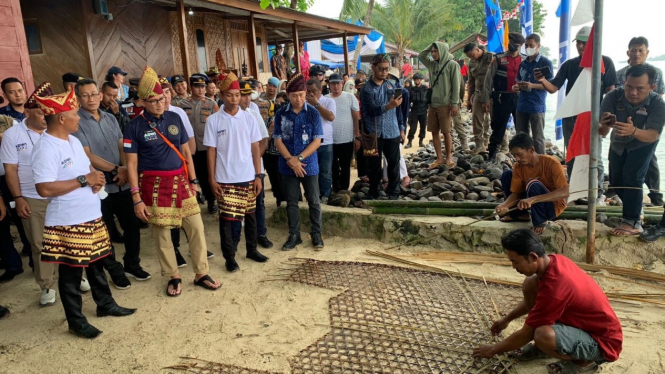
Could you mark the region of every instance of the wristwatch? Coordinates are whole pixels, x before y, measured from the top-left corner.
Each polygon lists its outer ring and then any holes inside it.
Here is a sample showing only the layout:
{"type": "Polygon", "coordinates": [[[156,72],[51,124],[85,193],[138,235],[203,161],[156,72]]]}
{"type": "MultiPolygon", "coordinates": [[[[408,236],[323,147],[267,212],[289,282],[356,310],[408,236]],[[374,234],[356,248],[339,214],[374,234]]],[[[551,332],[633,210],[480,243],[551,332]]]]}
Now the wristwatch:
{"type": "Polygon", "coordinates": [[[265,176],[265,174],[263,173],[257,173],[259,174],[255,174],[255,178],[264,178],[265,176]]]}
{"type": "Polygon", "coordinates": [[[298,155],[297,158],[301,163],[304,159],[305,158],[301,155],[298,155]]]}
{"type": "Polygon", "coordinates": [[[117,164],[111,172],[112,177],[113,176],[117,176],[119,167],[117,164]]]}
{"type": "Polygon", "coordinates": [[[320,105],[320,103],[318,103],[313,106],[318,109],[320,105]]]}
{"type": "Polygon", "coordinates": [[[197,179],[192,179],[194,180],[190,180],[190,184],[197,184],[197,185],[199,184],[199,180],[197,179]]]}
{"type": "Polygon", "coordinates": [[[362,138],[360,136],[356,136],[355,139],[356,140],[360,141],[362,138]]]}
{"type": "Polygon", "coordinates": [[[77,181],[80,183],[81,187],[81,188],[89,186],[88,185],[87,179],[85,175],[81,175],[77,177],[77,181]]]}

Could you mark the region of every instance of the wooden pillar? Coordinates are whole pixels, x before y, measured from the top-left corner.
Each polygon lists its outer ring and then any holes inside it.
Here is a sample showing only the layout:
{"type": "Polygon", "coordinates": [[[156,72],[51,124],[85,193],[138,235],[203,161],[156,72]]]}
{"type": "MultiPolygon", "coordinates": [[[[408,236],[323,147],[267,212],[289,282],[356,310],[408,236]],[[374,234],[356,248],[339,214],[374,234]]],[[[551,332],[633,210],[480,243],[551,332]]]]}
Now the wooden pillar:
{"type": "Polygon", "coordinates": [[[299,55],[299,39],[298,32],[297,23],[295,20],[292,26],[293,35],[294,49],[294,57],[296,69],[297,74],[298,73],[302,73],[300,64],[299,55]]]}
{"type": "Polygon", "coordinates": [[[89,76],[95,81],[99,81],[98,73],[96,69],[91,32],[90,17],[95,14],[92,9],[92,5],[90,1],[81,0],[82,10],[82,16],[84,20],[86,41],[84,44],[85,53],[88,55],[88,59],[87,64],[90,74],[89,76]]]}
{"type": "Polygon", "coordinates": [[[188,39],[186,24],[186,12],[185,7],[184,0],[179,0],[179,9],[178,7],[179,15],[178,19],[179,21],[179,29],[180,47],[181,57],[183,68],[183,74],[187,80],[190,75],[190,68],[189,63],[190,61],[187,43],[188,39]]]}
{"type": "Polygon", "coordinates": [[[347,42],[347,36],[346,32],[345,32],[342,38],[342,39],[344,54],[345,69],[344,73],[349,74],[350,77],[350,71],[349,67],[350,65],[349,58],[349,54],[347,42]]]}
{"type": "MultiPolygon", "coordinates": [[[[255,20],[254,13],[250,13],[249,22],[249,41],[248,39],[249,68],[250,70],[248,74],[253,75],[255,79],[259,79],[259,70],[257,58],[256,34],[255,25],[255,20]]],[[[262,48],[259,45],[258,48],[262,48]]]]}

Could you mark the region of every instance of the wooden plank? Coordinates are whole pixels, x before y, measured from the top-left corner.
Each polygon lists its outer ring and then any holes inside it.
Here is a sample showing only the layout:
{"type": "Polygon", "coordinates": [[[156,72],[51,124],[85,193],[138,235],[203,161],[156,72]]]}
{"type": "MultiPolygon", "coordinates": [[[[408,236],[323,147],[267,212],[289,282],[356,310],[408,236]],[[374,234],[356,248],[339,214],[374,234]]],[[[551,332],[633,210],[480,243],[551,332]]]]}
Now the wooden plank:
{"type": "Polygon", "coordinates": [[[349,54],[347,41],[347,37],[346,32],[342,38],[342,41],[344,53],[345,71],[343,71],[347,74],[349,74],[349,65],[350,67],[349,60],[349,54]]]}
{"type": "Polygon", "coordinates": [[[19,53],[16,53],[16,47],[0,47],[0,62],[21,62],[21,57],[19,53]]]}
{"type": "Polygon", "coordinates": [[[258,79],[259,72],[258,63],[256,55],[257,54],[256,41],[256,33],[254,15],[250,13],[249,24],[249,39],[247,44],[249,57],[249,68],[252,70],[248,73],[258,79]]]}
{"type": "Polygon", "coordinates": [[[81,5],[84,27],[85,37],[84,50],[87,55],[87,60],[88,70],[90,71],[92,79],[96,81],[99,80],[97,72],[93,65],[95,60],[94,55],[94,50],[92,41],[91,36],[91,24],[90,17],[96,16],[91,6],[91,2],[87,0],[81,0],[81,5]]]}
{"type": "MultiPolygon", "coordinates": [[[[302,73],[300,64],[299,59],[299,44],[298,27],[298,23],[294,22],[292,26],[293,41],[294,49],[294,57],[296,69],[296,73],[302,73]]],[[[287,63],[289,63],[288,60],[287,63]]]]}
{"type": "MultiPolygon", "coordinates": [[[[14,46],[14,47],[18,46],[18,42],[17,31],[19,28],[12,26],[0,26],[0,35],[3,35],[0,39],[0,46],[14,46]]],[[[24,27],[20,27],[21,30],[23,30],[23,35],[25,32],[23,28],[24,27]]],[[[27,38],[26,40],[26,49],[27,47],[27,38]]]]}
{"type": "MultiPolygon", "coordinates": [[[[0,6],[0,26],[7,26],[16,27],[16,25],[14,21],[12,10],[12,8],[8,6],[0,6]]],[[[22,22],[21,24],[21,28],[23,26],[22,22]]]]}
{"type": "Polygon", "coordinates": [[[178,19],[179,23],[180,50],[182,58],[183,72],[186,78],[190,76],[190,60],[188,48],[187,44],[188,38],[186,24],[186,17],[184,0],[179,0],[179,15],[178,19]]]}
{"type": "MultiPolygon", "coordinates": [[[[18,50],[21,61],[20,65],[22,72],[22,82],[23,80],[27,92],[32,93],[35,89],[35,85],[33,81],[32,70],[26,34],[22,21],[17,23],[19,27],[15,27],[15,33],[18,44],[18,50]]],[[[12,0],[12,15],[15,20],[22,20],[23,17],[19,0],[12,0]]]]}
{"type": "Polygon", "coordinates": [[[340,34],[346,32],[350,35],[358,35],[360,34],[367,35],[371,30],[367,28],[330,19],[288,9],[267,7],[266,9],[262,9],[258,1],[240,0],[205,0],[205,2],[217,4],[237,9],[241,9],[255,13],[275,16],[284,19],[299,22],[306,22],[311,24],[324,26],[333,29],[332,33],[336,33],[340,34]]]}

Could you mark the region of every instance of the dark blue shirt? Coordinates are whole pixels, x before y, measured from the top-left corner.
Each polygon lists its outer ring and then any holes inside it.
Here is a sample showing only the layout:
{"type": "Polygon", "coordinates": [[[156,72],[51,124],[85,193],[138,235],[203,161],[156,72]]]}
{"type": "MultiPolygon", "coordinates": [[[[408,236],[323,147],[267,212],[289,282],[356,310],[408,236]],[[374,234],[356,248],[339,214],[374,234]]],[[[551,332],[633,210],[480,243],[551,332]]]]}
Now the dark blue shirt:
{"type": "MultiPolygon", "coordinates": [[[[319,139],[323,140],[324,135],[319,112],[311,105],[306,103],[303,108],[297,115],[292,109],[290,103],[283,107],[275,114],[275,121],[273,139],[281,139],[289,152],[292,156],[296,156],[303,152],[314,139],[319,139]]],[[[307,165],[304,168],[307,176],[314,176],[319,174],[317,151],[313,153],[301,162],[307,165]]],[[[288,166],[284,157],[280,155],[278,167],[280,173],[285,175],[294,176],[295,174],[292,169],[288,166]]]]}
{"type": "Polygon", "coordinates": [[[25,114],[17,111],[10,105],[12,104],[8,104],[7,106],[0,108],[0,115],[5,115],[13,118],[20,122],[21,121],[25,118],[25,114]]]}
{"type": "MultiPolygon", "coordinates": [[[[533,90],[529,91],[520,91],[517,106],[517,111],[525,113],[544,113],[546,110],[545,100],[548,93],[544,90],[533,90]]],[[[539,54],[530,62],[528,58],[523,60],[520,65],[518,74],[517,81],[527,81],[536,84],[540,83],[534,78],[534,69],[548,67],[553,71],[552,64],[550,60],[540,54],[539,54]]]]}
{"type": "Polygon", "coordinates": [[[401,131],[405,130],[402,118],[402,111],[394,108],[386,111],[386,107],[390,102],[395,92],[395,86],[390,82],[386,80],[379,86],[370,78],[361,90],[360,99],[361,113],[366,133],[373,133],[376,131],[378,138],[387,139],[393,139],[399,136],[401,131]]]}
{"type": "Polygon", "coordinates": [[[189,139],[179,115],[173,112],[165,111],[159,120],[145,110],[141,115],[137,116],[126,126],[124,134],[123,147],[125,153],[138,153],[138,171],[172,171],[181,168],[183,164],[176,152],[168,146],[155,130],[156,129],[176,147],[181,151],[182,145],[186,146],[189,139]]]}

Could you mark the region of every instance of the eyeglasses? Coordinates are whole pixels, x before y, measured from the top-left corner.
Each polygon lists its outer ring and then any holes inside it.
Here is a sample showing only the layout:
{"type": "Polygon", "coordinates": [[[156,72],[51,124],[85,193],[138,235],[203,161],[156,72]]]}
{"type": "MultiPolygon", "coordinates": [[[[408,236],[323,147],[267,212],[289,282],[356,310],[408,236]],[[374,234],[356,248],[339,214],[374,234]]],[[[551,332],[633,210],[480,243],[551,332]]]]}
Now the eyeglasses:
{"type": "Polygon", "coordinates": [[[99,96],[99,92],[95,93],[89,94],[84,94],[78,95],[84,100],[90,100],[92,98],[98,98],[99,96]]]}
{"type": "Polygon", "coordinates": [[[160,98],[162,99],[152,100],[145,100],[145,103],[152,105],[163,104],[165,103],[166,99],[165,97],[160,98]]]}

